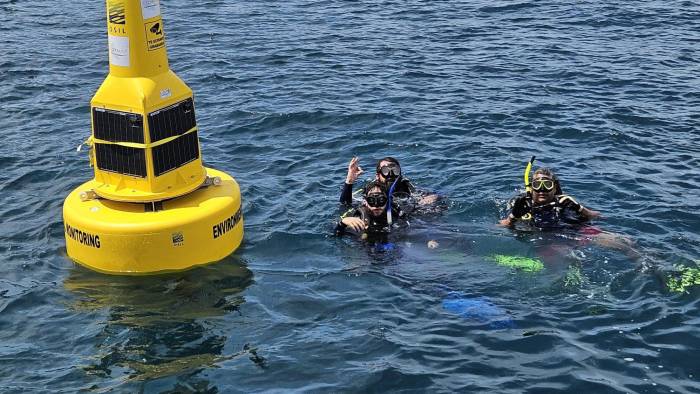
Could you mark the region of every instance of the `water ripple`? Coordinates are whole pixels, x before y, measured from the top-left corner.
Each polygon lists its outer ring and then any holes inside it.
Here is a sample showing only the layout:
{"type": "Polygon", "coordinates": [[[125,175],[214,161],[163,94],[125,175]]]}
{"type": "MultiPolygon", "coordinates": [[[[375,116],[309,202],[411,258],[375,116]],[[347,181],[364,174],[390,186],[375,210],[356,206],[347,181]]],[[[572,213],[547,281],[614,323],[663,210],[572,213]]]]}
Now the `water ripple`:
{"type": "Polygon", "coordinates": [[[195,90],[204,161],[235,176],[243,191],[246,238],[239,252],[217,265],[157,278],[112,278],[73,265],[66,257],[60,213],[64,196],[92,175],[85,155],[74,150],[89,135],[89,99],[107,74],[104,4],[81,2],[63,4],[61,13],[41,2],[0,0],[1,49],[0,88],[4,143],[0,147],[2,279],[0,283],[0,392],[27,392],[50,386],[53,391],[244,392],[280,391],[587,392],[698,392],[700,371],[689,355],[700,346],[697,288],[685,294],[670,293],[665,284],[675,265],[695,265],[700,255],[700,184],[698,38],[700,8],[696,2],[593,3],[477,2],[455,6],[454,2],[263,2],[162,2],[171,68],[195,90]],[[340,209],[336,200],[349,158],[357,155],[370,178],[375,160],[388,154],[400,158],[404,171],[419,187],[445,195],[447,211],[412,218],[409,229],[395,234],[393,251],[370,251],[353,241],[329,236],[340,209]],[[514,234],[495,225],[511,196],[522,191],[523,163],[533,155],[561,175],[565,191],[606,216],[595,225],[631,238],[641,258],[586,242],[574,235],[514,234]],[[447,295],[484,300],[514,326],[509,328],[442,308],[447,295]],[[494,252],[541,258],[547,266],[538,273],[519,272],[493,263],[494,252]],[[428,249],[427,241],[438,240],[440,248],[428,249]]]}

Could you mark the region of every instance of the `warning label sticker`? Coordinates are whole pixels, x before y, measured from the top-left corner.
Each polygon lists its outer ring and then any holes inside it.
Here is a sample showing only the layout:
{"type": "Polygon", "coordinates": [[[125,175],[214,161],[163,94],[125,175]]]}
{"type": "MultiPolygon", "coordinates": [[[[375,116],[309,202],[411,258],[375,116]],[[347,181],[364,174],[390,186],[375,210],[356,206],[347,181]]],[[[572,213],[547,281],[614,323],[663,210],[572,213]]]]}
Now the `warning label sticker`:
{"type": "Polygon", "coordinates": [[[160,9],[159,0],[141,0],[142,15],[144,20],[150,19],[156,17],[160,15],[160,9]]]}
{"type": "Polygon", "coordinates": [[[170,97],[172,95],[171,90],[170,88],[167,88],[160,90],[160,98],[163,99],[170,97]]]}
{"type": "Polygon", "coordinates": [[[108,38],[109,54],[109,58],[110,64],[117,66],[130,67],[130,61],[129,38],[120,36],[109,35],[108,38]]]}
{"type": "Polygon", "coordinates": [[[162,20],[157,20],[152,22],[147,22],[144,24],[145,28],[147,47],[149,51],[156,50],[164,47],[165,41],[162,25],[162,20]]]}

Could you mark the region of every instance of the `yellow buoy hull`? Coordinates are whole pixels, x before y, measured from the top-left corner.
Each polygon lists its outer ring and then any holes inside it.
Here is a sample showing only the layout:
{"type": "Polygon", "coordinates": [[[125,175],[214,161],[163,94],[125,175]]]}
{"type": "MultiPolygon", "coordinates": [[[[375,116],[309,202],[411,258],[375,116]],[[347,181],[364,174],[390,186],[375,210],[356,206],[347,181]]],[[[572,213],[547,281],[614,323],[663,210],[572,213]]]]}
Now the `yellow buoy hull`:
{"type": "Polygon", "coordinates": [[[134,203],[114,201],[98,198],[83,201],[80,193],[95,189],[96,183],[95,179],[85,183],[69,194],[63,205],[64,229],[68,256],[78,263],[91,269],[110,274],[150,274],[181,270],[221,260],[237,249],[243,239],[243,223],[240,187],[232,177],[221,171],[206,168],[207,177],[220,177],[221,184],[207,186],[180,197],[156,203],[134,203]]]}

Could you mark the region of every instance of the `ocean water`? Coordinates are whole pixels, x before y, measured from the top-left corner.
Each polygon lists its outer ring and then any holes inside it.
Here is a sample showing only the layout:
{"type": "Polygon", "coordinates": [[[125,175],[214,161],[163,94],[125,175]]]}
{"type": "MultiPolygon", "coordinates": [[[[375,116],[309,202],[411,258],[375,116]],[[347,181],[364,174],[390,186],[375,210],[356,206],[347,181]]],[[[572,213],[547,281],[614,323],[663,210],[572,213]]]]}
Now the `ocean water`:
{"type": "Polygon", "coordinates": [[[584,2],[472,1],[161,1],[171,67],[194,91],[204,161],[228,172],[240,183],[244,198],[245,242],[237,252],[220,263],[182,273],[141,278],[103,276],[75,265],[66,256],[61,215],[62,200],[71,190],[92,176],[85,153],[74,149],[90,135],[89,100],[108,72],[105,3],[0,0],[0,262],[0,392],[455,392],[700,393],[700,316],[697,287],[682,293],[668,291],[668,276],[700,260],[700,4],[696,1],[584,2]],[[446,211],[411,217],[409,229],[393,235],[394,250],[376,251],[353,239],[331,237],[348,160],[356,154],[369,174],[378,158],[395,155],[416,186],[445,195],[446,211]],[[595,226],[628,237],[643,256],[632,256],[604,246],[580,242],[569,235],[518,233],[494,225],[505,212],[507,199],[522,190],[523,165],[533,155],[558,172],[566,192],[605,215],[595,226]],[[545,268],[530,272],[495,264],[495,253],[542,259],[545,268]],[[428,240],[437,240],[439,248],[427,248],[428,240]]]}

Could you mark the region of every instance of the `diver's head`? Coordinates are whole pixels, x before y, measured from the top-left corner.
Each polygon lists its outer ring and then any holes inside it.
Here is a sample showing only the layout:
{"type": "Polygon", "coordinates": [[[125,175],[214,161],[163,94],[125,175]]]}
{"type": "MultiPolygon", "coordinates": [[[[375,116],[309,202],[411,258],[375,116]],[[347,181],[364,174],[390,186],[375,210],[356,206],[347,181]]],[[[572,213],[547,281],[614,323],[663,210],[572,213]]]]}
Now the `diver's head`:
{"type": "Polygon", "coordinates": [[[369,210],[372,216],[377,217],[384,213],[388,201],[386,187],[381,182],[373,181],[366,186],[364,194],[364,204],[369,210]]]}
{"type": "Polygon", "coordinates": [[[554,200],[556,195],[562,194],[561,188],[558,179],[552,170],[548,168],[539,168],[534,172],[534,176],[531,183],[532,193],[532,199],[535,204],[541,204],[548,203],[554,200]]]}
{"type": "Polygon", "coordinates": [[[381,159],[377,162],[376,169],[376,179],[385,184],[390,186],[395,180],[401,176],[401,168],[399,162],[396,158],[390,157],[386,157],[381,159]]]}

